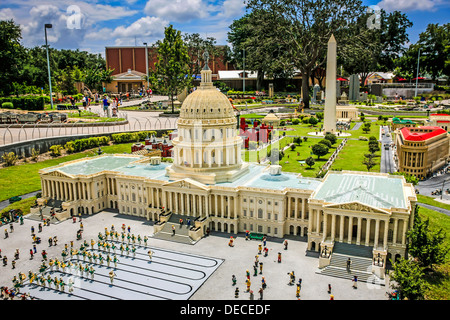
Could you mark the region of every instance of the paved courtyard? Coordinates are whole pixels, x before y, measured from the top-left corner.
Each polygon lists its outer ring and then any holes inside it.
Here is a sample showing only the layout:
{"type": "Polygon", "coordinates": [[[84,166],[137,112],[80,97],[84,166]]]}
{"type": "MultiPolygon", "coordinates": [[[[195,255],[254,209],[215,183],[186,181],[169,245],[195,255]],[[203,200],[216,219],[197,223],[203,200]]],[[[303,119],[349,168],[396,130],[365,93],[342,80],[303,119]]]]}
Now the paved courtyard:
{"type": "MultiPolygon", "coordinates": [[[[64,277],[66,285],[69,277],[73,277],[75,283],[73,293],[69,297],[67,286],[64,293],[51,289],[25,283],[22,292],[26,291],[41,299],[132,299],[221,300],[249,300],[250,294],[246,292],[246,269],[251,273],[251,287],[256,301],[263,275],[268,285],[264,292],[264,300],[296,300],[296,286],[288,286],[289,278],[288,273],[294,271],[297,277],[302,279],[301,300],[329,300],[328,283],[332,285],[332,293],[336,300],[380,300],[387,299],[388,286],[377,286],[361,282],[356,290],[352,288],[352,281],[318,274],[318,257],[306,255],[306,242],[288,238],[288,250],[284,250],[283,239],[268,239],[267,244],[269,251],[268,257],[260,256],[258,261],[263,262],[262,274],[253,275],[253,266],[258,250],[259,241],[253,240],[246,241],[244,235],[238,234],[233,247],[228,246],[229,234],[215,232],[193,245],[185,244],[153,238],[153,223],[140,218],[105,211],[94,215],[83,218],[84,231],[82,240],[98,240],[97,235],[113,225],[120,234],[122,224],[130,226],[132,234],[150,237],[147,244],[154,252],[151,263],[147,255],[148,247],[136,245],[136,257],[132,253],[120,255],[120,250],[115,249],[119,261],[116,268],[113,263],[108,267],[106,263],[94,265],[95,272],[93,281],[89,276],[80,277],[79,273],[69,271],[47,271],[51,276],[64,277]],[[116,275],[112,286],[108,274],[112,269],[116,275]],[[282,252],[282,263],[277,262],[277,252],[282,252]],[[232,275],[236,276],[237,284],[233,287],[231,279],[232,275]],[[240,291],[239,298],[235,298],[235,287],[240,291]]],[[[12,287],[12,278],[20,272],[28,276],[28,271],[38,272],[41,264],[41,251],[46,250],[49,258],[61,258],[61,252],[67,242],[74,241],[74,248],[79,248],[82,242],[76,240],[76,233],[80,226],[79,222],[74,223],[70,220],[44,227],[42,232],[38,233],[38,221],[24,218],[24,224],[14,223],[14,230],[6,240],[1,234],[0,249],[8,258],[7,266],[1,265],[0,286],[12,287]],[[37,254],[31,259],[28,251],[32,248],[31,233],[32,225],[42,241],[37,247],[37,254]],[[20,249],[20,257],[16,262],[16,266],[13,270],[11,264],[16,249],[20,249]],[[55,236],[59,239],[57,246],[49,246],[47,239],[55,236]]],[[[73,262],[89,264],[89,260],[83,261],[82,257],[72,256],[73,262]]],[[[92,251],[98,253],[97,244],[92,251]]]]}

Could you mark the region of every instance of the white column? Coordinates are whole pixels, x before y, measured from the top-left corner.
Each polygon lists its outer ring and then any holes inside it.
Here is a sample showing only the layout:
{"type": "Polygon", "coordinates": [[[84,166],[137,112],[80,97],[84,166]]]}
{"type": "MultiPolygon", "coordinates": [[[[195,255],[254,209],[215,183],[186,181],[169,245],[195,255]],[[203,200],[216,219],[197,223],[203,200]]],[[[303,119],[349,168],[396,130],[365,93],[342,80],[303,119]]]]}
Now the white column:
{"type": "Polygon", "coordinates": [[[288,196],[287,199],[288,203],[287,208],[287,214],[286,218],[289,219],[290,219],[291,213],[291,204],[292,200],[291,197],[288,196]]]}
{"type": "Polygon", "coordinates": [[[306,202],[306,198],[302,198],[302,206],[301,219],[304,220],[305,218],[306,202]]]}
{"type": "Polygon", "coordinates": [[[398,219],[396,218],[394,218],[394,223],[393,238],[392,243],[395,245],[397,242],[398,223],[398,219]]]}
{"type": "Polygon", "coordinates": [[[316,233],[320,233],[320,210],[315,210],[316,212],[316,233]]]}
{"type": "Polygon", "coordinates": [[[384,229],[383,246],[384,249],[388,248],[387,247],[388,241],[387,243],[388,239],[388,233],[389,223],[389,219],[385,219],[387,220],[384,220],[384,225],[385,223],[384,229]]]}
{"type": "Polygon", "coordinates": [[[336,224],[336,215],[334,214],[332,214],[331,231],[331,241],[334,242],[335,240],[336,224]]]}
{"type": "Polygon", "coordinates": [[[352,231],[353,223],[353,217],[351,216],[349,216],[348,233],[348,237],[347,242],[350,244],[352,240],[352,233],[353,229],[352,231]]]}
{"type": "Polygon", "coordinates": [[[361,233],[361,222],[362,218],[360,217],[356,218],[358,219],[357,226],[357,240],[356,244],[359,245],[360,245],[361,233]]]}
{"type": "Polygon", "coordinates": [[[366,223],[366,228],[365,245],[368,246],[369,246],[370,240],[370,229],[371,219],[366,219],[367,225],[366,223]]]}
{"type": "Polygon", "coordinates": [[[299,198],[295,197],[294,196],[295,202],[294,211],[295,209],[294,216],[294,220],[297,220],[298,210],[298,199],[299,198]]]}
{"type": "Polygon", "coordinates": [[[327,226],[328,220],[327,222],[328,218],[327,220],[328,215],[325,211],[324,213],[323,228],[323,241],[325,241],[327,237],[327,226]]]}
{"type": "Polygon", "coordinates": [[[406,241],[406,229],[407,221],[404,219],[402,219],[402,245],[405,245],[406,241]]]}
{"type": "Polygon", "coordinates": [[[380,221],[381,220],[377,219],[376,218],[375,231],[374,248],[376,249],[378,247],[379,233],[379,227],[380,221]]]}
{"type": "Polygon", "coordinates": [[[339,218],[340,216],[340,225],[339,238],[339,242],[343,242],[344,234],[344,224],[345,216],[340,215],[339,218]]]}

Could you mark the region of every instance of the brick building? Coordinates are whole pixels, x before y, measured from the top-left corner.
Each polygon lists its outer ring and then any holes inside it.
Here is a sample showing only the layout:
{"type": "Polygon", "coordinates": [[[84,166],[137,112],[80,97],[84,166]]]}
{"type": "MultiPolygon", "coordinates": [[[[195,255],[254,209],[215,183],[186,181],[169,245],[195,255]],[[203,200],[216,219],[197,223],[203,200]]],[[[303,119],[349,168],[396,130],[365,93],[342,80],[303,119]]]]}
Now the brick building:
{"type": "MultiPolygon", "coordinates": [[[[112,82],[106,86],[106,90],[113,93],[131,91],[137,91],[146,84],[145,78],[146,72],[146,61],[145,46],[126,46],[122,47],[105,47],[106,67],[114,70],[112,74],[113,78],[112,82]]],[[[211,79],[218,80],[218,70],[235,70],[234,66],[226,61],[223,54],[217,56],[210,54],[209,66],[213,73],[211,79]]],[[[148,47],[148,64],[149,70],[154,70],[157,59],[157,47],[148,47]]],[[[224,46],[217,46],[219,53],[224,46]]]]}

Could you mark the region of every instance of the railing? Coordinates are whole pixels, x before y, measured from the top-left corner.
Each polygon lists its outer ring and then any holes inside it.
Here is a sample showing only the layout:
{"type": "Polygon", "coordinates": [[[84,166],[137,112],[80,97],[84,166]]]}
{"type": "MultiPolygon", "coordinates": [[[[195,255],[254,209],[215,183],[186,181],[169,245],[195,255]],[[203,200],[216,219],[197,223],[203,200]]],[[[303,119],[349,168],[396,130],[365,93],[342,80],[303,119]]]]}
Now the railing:
{"type": "Polygon", "coordinates": [[[6,145],[14,143],[37,139],[54,137],[69,136],[92,134],[110,133],[134,131],[139,131],[169,129],[176,129],[177,118],[166,118],[162,119],[156,118],[144,118],[128,117],[128,120],[117,122],[99,122],[92,123],[78,122],[73,123],[23,124],[14,124],[0,125],[0,145],[6,145]]]}

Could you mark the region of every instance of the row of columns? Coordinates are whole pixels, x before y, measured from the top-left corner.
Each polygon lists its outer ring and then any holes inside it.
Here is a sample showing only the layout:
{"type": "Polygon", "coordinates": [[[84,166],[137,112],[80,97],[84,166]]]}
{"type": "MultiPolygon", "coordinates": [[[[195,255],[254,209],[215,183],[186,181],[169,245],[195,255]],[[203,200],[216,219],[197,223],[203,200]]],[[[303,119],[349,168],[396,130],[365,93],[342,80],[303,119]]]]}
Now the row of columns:
{"type": "MultiPolygon", "coordinates": [[[[360,246],[362,237],[364,237],[364,245],[368,247],[372,239],[373,241],[373,247],[376,248],[381,244],[383,248],[387,248],[388,243],[389,225],[389,217],[382,219],[373,219],[369,218],[348,216],[332,213],[325,213],[320,210],[312,210],[311,219],[309,219],[309,230],[318,234],[322,233],[322,240],[325,241],[329,235],[332,242],[336,240],[343,242],[352,243],[353,237],[356,236],[356,244],[360,246]],[[375,223],[375,227],[373,239],[370,238],[372,223],[375,223]],[[345,218],[348,218],[347,235],[345,239],[345,218]],[[356,235],[353,234],[353,227],[356,218],[357,222],[356,235]],[[361,227],[364,219],[366,222],[365,230],[361,227]],[[328,224],[329,226],[328,220],[331,219],[331,225],[329,229],[328,224]],[[337,224],[336,219],[339,219],[339,227],[337,224]],[[379,239],[381,234],[383,235],[383,239],[379,239]],[[321,220],[322,213],[324,218],[321,220]],[[383,226],[380,225],[383,221],[383,226]]],[[[392,243],[404,245],[406,244],[406,236],[405,227],[407,222],[403,219],[393,218],[394,222],[392,243]],[[399,222],[401,219],[403,223],[401,243],[397,243],[399,228],[399,222]]]]}
{"type": "Polygon", "coordinates": [[[86,200],[93,200],[93,187],[92,182],[70,182],[58,180],[42,179],[41,182],[42,193],[44,197],[52,198],[57,200],[68,201],[79,200],[77,199],[86,200]]]}
{"type": "Polygon", "coordinates": [[[287,213],[286,218],[288,219],[292,218],[295,220],[304,220],[308,218],[306,210],[306,205],[307,199],[305,198],[292,197],[288,196],[287,199],[287,213]],[[294,210],[294,214],[292,214],[292,210],[294,210]],[[294,205],[291,204],[295,201],[294,205]],[[300,208],[301,206],[301,211],[299,210],[300,208]]]}

